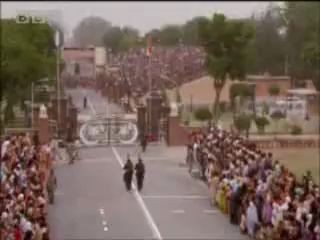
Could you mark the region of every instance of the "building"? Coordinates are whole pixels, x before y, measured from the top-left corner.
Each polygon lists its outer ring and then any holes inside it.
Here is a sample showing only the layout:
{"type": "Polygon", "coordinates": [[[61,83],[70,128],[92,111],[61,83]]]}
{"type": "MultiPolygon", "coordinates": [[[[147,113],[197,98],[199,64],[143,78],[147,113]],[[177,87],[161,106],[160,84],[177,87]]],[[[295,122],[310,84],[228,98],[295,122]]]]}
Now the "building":
{"type": "Polygon", "coordinates": [[[95,79],[96,75],[96,59],[95,48],[93,47],[82,48],[74,47],[65,47],[63,50],[63,57],[65,64],[64,74],[68,75],[69,76],[77,76],[81,78],[79,79],[95,79]]]}
{"type": "Polygon", "coordinates": [[[286,76],[271,76],[267,73],[263,75],[248,75],[246,79],[248,81],[247,82],[255,84],[255,96],[257,101],[261,101],[268,100],[270,97],[269,90],[271,86],[276,85],[279,87],[279,96],[286,96],[287,94],[287,90],[291,88],[291,81],[290,77],[286,76]]]}

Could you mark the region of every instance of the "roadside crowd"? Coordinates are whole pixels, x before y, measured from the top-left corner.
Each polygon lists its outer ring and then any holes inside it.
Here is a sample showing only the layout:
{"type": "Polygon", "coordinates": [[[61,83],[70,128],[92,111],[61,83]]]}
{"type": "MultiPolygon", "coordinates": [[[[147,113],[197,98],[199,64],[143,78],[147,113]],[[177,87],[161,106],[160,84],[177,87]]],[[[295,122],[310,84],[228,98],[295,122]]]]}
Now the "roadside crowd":
{"type": "Polygon", "coordinates": [[[191,137],[191,143],[188,147],[187,161],[191,172],[193,163],[199,164],[202,177],[208,182],[211,202],[230,218],[230,222],[239,226],[242,233],[247,233],[250,237],[261,240],[320,240],[320,196],[319,187],[314,182],[310,173],[306,173],[301,182],[285,167],[273,159],[272,153],[265,153],[244,139],[231,133],[210,126],[208,130],[193,133],[191,137]]]}
{"type": "Polygon", "coordinates": [[[0,240],[49,240],[49,229],[47,219],[48,180],[51,170],[52,151],[48,145],[39,145],[39,138],[35,134],[32,139],[27,132],[6,137],[1,144],[1,162],[0,177],[1,181],[0,200],[0,211],[1,215],[0,228],[0,240]]]}
{"type": "Polygon", "coordinates": [[[205,59],[205,53],[200,47],[185,46],[181,45],[176,47],[164,47],[156,46],[152,48],[152,54],[150,58],[146,55],[144,48],[132,49],[125,53],[109,56],[108,60],[112,65],[119,66],[125,78],[130,81],[131,86],[135,89],[140,89],[143,93],[147,92],[149,83],[145,80],[151,78],[154,89],[160,89],[165,86],[168,87],[174,87],[201,77],[205,75],[204,61],[205,59]]]}

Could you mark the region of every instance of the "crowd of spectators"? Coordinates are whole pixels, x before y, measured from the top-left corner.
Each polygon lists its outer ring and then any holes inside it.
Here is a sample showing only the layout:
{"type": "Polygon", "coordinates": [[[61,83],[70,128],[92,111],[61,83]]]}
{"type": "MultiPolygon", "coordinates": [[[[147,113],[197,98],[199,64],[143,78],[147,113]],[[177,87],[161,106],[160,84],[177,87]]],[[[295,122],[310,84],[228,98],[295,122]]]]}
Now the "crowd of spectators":
{"type": "Polygon", "coordinates": [[[225,214],[229,215],[231,223],[239,225],[241,231],[256,239],[271,240],[320,240],[320,197],[319,188],[314,182],[310,173],[306,173],[301,182],[284,166],[274,159],[273,154],[264,152],[248,141],[232,133],[210,126],[208,130],[195,133],[191,136],[192,141],[188,148],[188,164],[198,162],[204,179],[208,181],[211,203],[221,209],[225,214]]]}
{"type": "Polygon", "coordinates": [[[108,62],[110,66],[119,66],[121,73],[119,77],[124,78],[129,81],[133,89],[138,89],[144,93],[148,91],[149,85],[148,79],[151,77],[153,88],[158,89],[165,87],[174,87],[201,77],[205,75],[204,61],[205,59],[205,52],[199,47],[187,46],[182,45],[174,47],[167,47],[157,46],[153,47],[151,57],[147,57],[145,48],[138,48],[129,50],[128,52],[115,55],[110,55],[108,58],[108,62]]]}
{"type": "Polygon", "coordinates": [[[50,181],[48,179],[52,170],[51,166],[52,152],[48,145],[39,145],[39,139],[36,134],[32,137],[25,133],[11,135],[5,138],[1,144],[1,162],[0,177],[1,181],[0,200],[0,210],[1,214],[0,231],[0,239],[11,240],[49,240],[49,229],[47,221],[48,185],[50,181]]]}

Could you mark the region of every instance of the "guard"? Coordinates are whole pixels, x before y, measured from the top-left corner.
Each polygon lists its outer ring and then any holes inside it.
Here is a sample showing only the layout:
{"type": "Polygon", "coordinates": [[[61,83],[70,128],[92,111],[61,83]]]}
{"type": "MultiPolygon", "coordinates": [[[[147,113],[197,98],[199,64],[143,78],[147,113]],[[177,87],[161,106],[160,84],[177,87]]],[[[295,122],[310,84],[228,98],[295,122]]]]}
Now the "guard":
{"type": "Polygon", "coordinates": [[[147,145],[148,141],[148,136],[143,134],[141,137],[141,147],[143,152],[147,151],[146,150],[147,145]]]}
{"type": "Polygon", "coordinates": [[[83,100],[83,108],[86,109],[87,107],[87,97],[85,96],[83,100]]]}
{"type": "Polygon", "coordinates": [[[124,171],[123,180],[124,180],[127,191],[130,191],[131,190],[132,180],[134,170],[133,169],[133,165],[129,157],[129,155],[126,163],[124,167],[123,166],[124,171]]]}
{"type": "Polygon", "coordinates": [[[136,176],[138,191],[141,191],[143,187],[143,184],[145,172],[145,168],[144,163],[143,163],[141,158],[139,156],[138,162],[135,166],[136,176]]]}

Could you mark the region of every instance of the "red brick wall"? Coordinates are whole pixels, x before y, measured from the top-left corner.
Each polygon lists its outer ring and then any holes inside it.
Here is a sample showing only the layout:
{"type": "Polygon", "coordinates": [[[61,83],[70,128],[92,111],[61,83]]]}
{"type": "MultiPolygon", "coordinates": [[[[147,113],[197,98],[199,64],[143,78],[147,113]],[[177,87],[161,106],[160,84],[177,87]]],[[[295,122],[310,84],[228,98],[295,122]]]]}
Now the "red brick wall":
{"type": "Polygon", "coordinates": [[[265,79],[267,80],[262,80],[256,81],[256,89],[255,94],[256,92],[256,97],[269,97],[269,89],[273,84],[278,85],[280,89],[280,93],[279,96],[284,96],[287,94],[287,90],[290,89],[291,84],[290,81],[291,80],[280,80],[265,79]]]}

